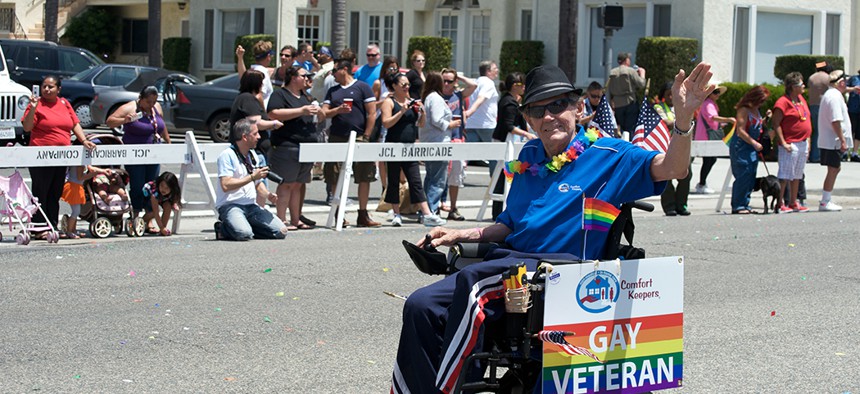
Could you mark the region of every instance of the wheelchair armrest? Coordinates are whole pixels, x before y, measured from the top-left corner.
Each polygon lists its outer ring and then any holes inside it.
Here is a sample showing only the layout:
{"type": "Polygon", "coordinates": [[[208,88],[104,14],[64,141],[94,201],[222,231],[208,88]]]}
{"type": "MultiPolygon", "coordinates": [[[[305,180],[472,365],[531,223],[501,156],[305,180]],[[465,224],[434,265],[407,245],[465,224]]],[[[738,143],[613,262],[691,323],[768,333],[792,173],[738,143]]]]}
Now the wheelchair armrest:
{"type": "Polygon", "coordinates": [[[448,256],[448,261],[451,266],[451,273],[461,270],[469,265],[483,261],[490,253],[497,249],[509,247],[506,243],[483,242],[481,243],[457,243],[450,248],[448,256]]]}

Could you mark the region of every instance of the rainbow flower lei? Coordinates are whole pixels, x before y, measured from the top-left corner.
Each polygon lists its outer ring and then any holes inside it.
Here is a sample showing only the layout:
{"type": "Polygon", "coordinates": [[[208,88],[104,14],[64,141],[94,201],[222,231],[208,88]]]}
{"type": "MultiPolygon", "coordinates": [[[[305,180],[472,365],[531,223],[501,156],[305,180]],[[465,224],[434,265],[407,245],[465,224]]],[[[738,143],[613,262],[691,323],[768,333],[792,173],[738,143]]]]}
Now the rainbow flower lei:
{"type": "Polygon", "coordinates": [[[508,182],[512,181],[514,174],[521,174],[528,173],[533,176],[546,177],[550,172],[555,173],[559,171],[566,164],[575,160],[598,139],[601,138],[599,130],[593,127],[582,132],[578,133],[569,146],[567,150],[553,157],[544,165],[513,160],[505,163],[504,170],[505,176],[508,182]]]}

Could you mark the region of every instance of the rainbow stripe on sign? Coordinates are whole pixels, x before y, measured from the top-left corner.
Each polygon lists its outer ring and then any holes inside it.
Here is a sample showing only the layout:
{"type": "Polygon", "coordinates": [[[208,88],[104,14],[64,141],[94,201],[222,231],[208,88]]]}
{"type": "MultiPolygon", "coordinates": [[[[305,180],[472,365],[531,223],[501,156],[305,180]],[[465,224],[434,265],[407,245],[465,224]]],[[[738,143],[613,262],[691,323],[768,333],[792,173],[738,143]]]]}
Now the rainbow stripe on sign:
{"type": "Polygon", "coordinates": [[[612,224],[620,212],[620,210],[611,204],[595,198],[585,198],[583,212],[583,230],[592,230],[604,232],[608,232],[612,224]]]}
{"type": "Polygon", "coordinates": [[[584,355],[570,355],[553,343],[544,343],[543,393],[594,393],[598,392],[639,393],[683,386],[683,313],[544,327],[548,330],[570,331],[582,334],[566,338],[571,345],[590,349],[603,363],[584,355]]]}

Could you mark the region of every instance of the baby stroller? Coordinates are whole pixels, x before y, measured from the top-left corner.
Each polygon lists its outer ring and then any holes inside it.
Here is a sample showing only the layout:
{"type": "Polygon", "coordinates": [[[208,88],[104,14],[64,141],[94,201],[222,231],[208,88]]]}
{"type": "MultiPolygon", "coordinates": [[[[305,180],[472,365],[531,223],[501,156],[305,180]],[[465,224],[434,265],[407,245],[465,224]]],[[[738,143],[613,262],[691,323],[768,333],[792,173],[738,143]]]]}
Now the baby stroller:
{"type": "MultiPolygon", "coordinates": [[[[33,196],[20,173],[17,169],[10,177],[0,176],[0,219],[7,220],[11,232],[16,222],[21,228],[15,239],[18,245],[27,245],[30,241],[30,232],[48,231],[47,236],[48,243],[56,243],[59,239],[59,235],[51,223],[41,224],[32,223],[32,218],[38,210],[43,217],[47,217],[37,199],[33,196]]],[[[0,241],[2,241],[2,233],[0,233],[0,241]]]]}
{"type": "MultiPolygon", "coordinates": [[[[81,207],[80,219],[90,223],[89,229],[94,238],[105,238],[114,233],[118,234],[124,232],[130,237],[141,236],[144,231],[144,224],[142,218],[132,219],[130,214],[132,209],[129,201],[123,201],[119,195],[110,193],[108,204],[98,196],[93,178],[83,183],[85,191],[86,201],[81,207]],[[126,214],[130,217],[123,220],[126,214]]],[[[118,137],[107,134],[88,135],[87,139],[99,145],[118,145],[123,143],[118,137]]],[[[60,223],[61,231],[74,230],[65,228],[69,217],[65,214],[60,223]]],[[[123,172],[125,186],[129,184],[128,175],[123,172]]]]}

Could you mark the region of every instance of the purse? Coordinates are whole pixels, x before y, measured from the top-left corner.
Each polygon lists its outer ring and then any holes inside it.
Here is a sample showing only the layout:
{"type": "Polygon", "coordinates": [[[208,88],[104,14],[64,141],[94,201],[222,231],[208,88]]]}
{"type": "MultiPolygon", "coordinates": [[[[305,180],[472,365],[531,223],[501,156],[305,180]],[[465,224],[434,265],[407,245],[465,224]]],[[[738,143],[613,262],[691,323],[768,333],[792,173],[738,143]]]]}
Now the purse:
{"type": "Polygon", "coordinates": [[[706,122],[704,118],[700,112],[699,116],[701,121],[707,132],[708,140],[722,140],[725,136],[725,132],[719,128],[715,129],[711,129],[708,122],[706,122]]]}

